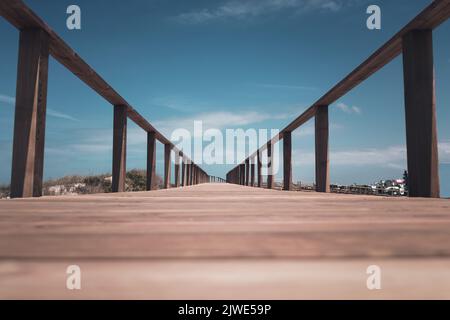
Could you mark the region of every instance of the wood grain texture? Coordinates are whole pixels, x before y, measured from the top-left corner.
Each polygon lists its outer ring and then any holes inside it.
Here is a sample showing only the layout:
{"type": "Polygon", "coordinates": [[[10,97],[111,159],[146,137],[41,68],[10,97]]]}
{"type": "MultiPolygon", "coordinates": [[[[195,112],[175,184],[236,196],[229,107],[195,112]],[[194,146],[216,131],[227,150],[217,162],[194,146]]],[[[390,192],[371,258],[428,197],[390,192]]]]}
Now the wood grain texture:
{"type": "Polygon", "coordinates": [[[12,161],[11,192],[11,197],[41,197],[43,176],[46,112],[49,50],[49,37],[44,31],[37,29],[25,29],[20,32],[15,111],[14,126],[14,135],[12,161]]]}
{"type": "Polygon", "coordinates": [[[0,298],[92,298],[96,297],[117,298],[371,298],[448,298],[450,285],[450,201],[445,199],[395,198],[270,190],[227,184],[202,184],[197,186],[148,192],[33,198],[0,201],[0,298]],[[83,290],[76,295],[64,289],[65,269],[70,264],[79,264],[84,272],[83,290]],[[365,286],[367,265],[378,264],[383,268],[383,290],[376,292],[368,291],[365,286]],[[40,290],[32,290],[39,285],[40,290]]]}
{"type": "Polygon", "coordinates": [[[292,145],[291,132],[285,132],[283,140],[283,189],[288,191],[291,190],[292,178],[292,145]]]}
{"type": "Polygon", "coordinates": [[[434,74],[432,30],[414,30],[404,36],[403,43],[403,56],[406,132],[408,171],[408,188],[410,197],[439,197],[440,193],[439,182],[439,168],[436,116],[435,81],[434,74]]]}
{"type": "Polygon", "coordinates": [[[116,105],[118,106],[114,106],[113,134],[112,180],[112,192],[125,192],[126,168],[126,160],[127,138],[127,110],[126,106],[116,105]]]}
{"type": "Polygon", "coordinates": [[[153,132],[148,132],[147,135],[147,158],[146,181],[146,190],[149,191],[155,189],[157,186],[157,182],[155,181],[156,177],[156,140],[155,133],[153,132]]]}
{"type": "Polygon", "coordinates": [[[329,158],[328,154],[329,148],[329,129],[328,106],[321,106],[317,111],[315,118],[315,169],[316,187],[316,191],[321,192],[330,192],[329,158]]]}

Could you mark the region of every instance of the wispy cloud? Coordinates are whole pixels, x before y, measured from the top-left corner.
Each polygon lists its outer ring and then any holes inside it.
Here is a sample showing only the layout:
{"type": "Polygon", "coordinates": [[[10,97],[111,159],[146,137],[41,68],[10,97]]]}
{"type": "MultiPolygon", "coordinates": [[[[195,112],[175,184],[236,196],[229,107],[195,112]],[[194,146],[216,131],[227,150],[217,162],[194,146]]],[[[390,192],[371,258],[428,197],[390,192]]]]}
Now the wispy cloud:
{"type": "Polygon", "coordinates": [[[15,103],[15,98],[7,95],[4,95],[0,94],[0,102],[12,105],[16,104],[15,103]]]}
{"type": "Polygon", "coordinates": [[[337,108],[344,112],[348,114],[361,114],[362,112],[362,111],[359,107],[355,106],[350,106],[342,102],[337,104],[337,108]]]}
{"type": "Polygon", "coordinates": [[[225,111],[219,111],[215,112],[199,113],[189,117],[177,117],[164,120],[156,121],[155,126],[161,130],[165,134],[169,136],[176,129],[181,128],[189,130],[192,130],[195,121],[202,121],[203,129],[213,128],[216,129],[223,129],[247,126],[251,124],[256,124],[270,120],[284,120],[292,115],[289,113],[278,113],[274,114],[258,111],[240,111],[236,113],[225,111]]]}
{"type": "MultiPolygon", "coordinates": [[[[330,154],[330,164],[338,166],[373,166],[393,168],[402,170],[406,168],[406,147],[401,145],[397,145],[395,146],[389,146],[385,148],[362,148],[345,150],[331,151],[330,154]]],[[[315,157],[314,152],[303,150],[297,150],[292,153],[299,156],[293,157],[295,166],[314,165],[315,157]]],[[[450,164],[450,141],[442,141],[438,143],[439,151],[439,162],[442,164],[450,164]]]]}
{"type": "MultiPolygon", "coordinates": [[[[47,108],[47,114],[48,116],[57,118],[62,119],[74,121],[79,121],[79,120],[68,114],[60,112],[56,110],[49,108],[47,108]]],[[[2,102],[9,105],[14,105],[15,103],[15,98],[11,96],[0,94],[0,102],[2,102]]]]}
{"type": "Polygon", "coordinates": [[[183,13],[175,17],[176,20],[185,23],[199,24],[216,20],[239,19],[247,19],[255,17],[267,15],[282,11],[298,12],[302,12],[314,10],[318,10],[336,12],[342,8],[356,2],[355,0],[351,1],[347,0],[239,0],[229,0],[214,8],[203,8],[193,11],[183,13]]]}
{"type": "Polygon", "coordinates": [[[47,108],[47,115],[53,117],[61,119],[69,120],[74,121],[79,121],[79,120],[67,114],[57,111],[53,109],[47,108]]]}
{"type": "Polygon", "coordinates": [[[252,85],[258,87],[272,89],[278,89],[297,90],[310,91],[314,91],[318,90],[318,88],[311,86],[290,85],[280,84],[259,83],[254,83],[250,85],[252,85]]]}
{"type": "MultiPolygon", "coordinates": [[[[314,136],[315,134],[315,129],[314,122],[309,122],[309,123],[293,131],[293,136],[300,137],[314,136]]],[[[345,127],[340,124],[331,122],[329,126],[330,131],[332,131],[339,130],[344,128],[345,127]]]]}

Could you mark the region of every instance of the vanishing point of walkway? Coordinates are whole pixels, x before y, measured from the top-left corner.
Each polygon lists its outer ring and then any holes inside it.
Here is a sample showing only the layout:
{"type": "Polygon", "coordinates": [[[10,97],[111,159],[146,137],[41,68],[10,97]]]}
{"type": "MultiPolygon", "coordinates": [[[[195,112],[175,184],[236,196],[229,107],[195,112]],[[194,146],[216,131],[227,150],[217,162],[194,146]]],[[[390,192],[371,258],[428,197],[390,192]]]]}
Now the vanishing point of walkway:
{"type": "Polygon", "coordinates": [[[450,298],[450,202],[443,199],[395,198],[300,192],[286,192],[225,184],[202,184],[183,188],[146,192],[34,198],[0,201],[0,298],[149,298],[154,299],[227,298],[450,298]],[[78,264],[82,271],[82,290],[68,291],[65,286],[67,265],[78,264]],[[373,263],[382,268],[382,290],[369,291],[366,287],[366,268],[373,263]]]}

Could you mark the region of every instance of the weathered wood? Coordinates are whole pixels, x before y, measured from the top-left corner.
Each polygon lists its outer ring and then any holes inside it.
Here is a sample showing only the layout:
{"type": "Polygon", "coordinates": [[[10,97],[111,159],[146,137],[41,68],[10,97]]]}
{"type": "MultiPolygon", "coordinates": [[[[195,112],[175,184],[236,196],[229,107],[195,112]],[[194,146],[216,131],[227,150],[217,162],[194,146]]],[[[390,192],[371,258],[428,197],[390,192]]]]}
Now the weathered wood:
{"type": "Polygon", "coordinates": [[[328,153],[329,145],[328,147],[329,133],[328,106],[321,106],[317,108],[315,119],[315,162],[316,184],[316,191],[321,192],[330,192],[329,171],[329,158],[328,153]]]}
{"type": "Polygon", "coordinates": [[[262,168],[261,151],[259,150],[258,149],[256,157],[257,169],[257,187],[261,188],[262,186],[262,168]]]}
{"type": "Polygon", "coordinates": [[[49,38],[45,31],[38,29],[24,29],[20,33],[18,67],[17,76],[16,99],[14,127],[11,184],[11,197],[38,197],[42,195],[42,187],[44,156],[45,130],[47,91],[49,47],[49,38]]]}
{"type": "Polygon", "coordinates": [[[155,133],[153,132],[148,132],[147,135],[147,170],[146,174],[147,178],[146,185],[146,190],[152,190],[156,189],[157,185],[155,180],[156,176],[156,141],[155,133]]]}
{"type": "Polygon", "coordinates": [[[288,191],[291,190],[292,180],[292,162],[291,164],[292,157],[291,155],[292,153],[291,132],[285,132],[283,138],[283,189],[288,191]]]}
{"type": "Polygon", "coordinates": [[[439,186],[437,133],[436,122],[435,87],[433,60],[432,30],[415,30],[410,32],[403,37],[403,54],[406,132],[408,171],[408,183],[409,197],[439,197],[440,193],[439,186]]]}
{"type": "Polygon", "coordinates": [[[125,192],[126,166],[126,155],[127,133],[127,106],[118,105],[114,107],[114,113],[113,136],[113,152],[112,175],[112,192],[125,192]]]}
{"type": "Polygon", "coordinates": [[[0,298],[53,298],[57,299],[104,298],[152,298],[156,299],[195,298],[243,299],[266,298],[356,298],[450,298],[450,232],[450,213],[446,199],[387,198],[371,196],[277,191],[226,184],[205,184],[186,188],[141,192],[20,199],[0,201],[0,298]],[[82,272],[82,290],[67,290],[65,270],[72,264],[80,265],[82,272]],[[367,267],[374,263],[382,268],[382,290],[366,290],[367,267]]]}
{"type": "Polygon", "coordinates": [[[274,164],[273,149],[273,145],[270,141],[267,145],[267,159],[268,157],[267,168],[268,173],[267,178],[267,188],[269,189],[273,189],[274,187],[274,183],[273,168],[274,164]]]}

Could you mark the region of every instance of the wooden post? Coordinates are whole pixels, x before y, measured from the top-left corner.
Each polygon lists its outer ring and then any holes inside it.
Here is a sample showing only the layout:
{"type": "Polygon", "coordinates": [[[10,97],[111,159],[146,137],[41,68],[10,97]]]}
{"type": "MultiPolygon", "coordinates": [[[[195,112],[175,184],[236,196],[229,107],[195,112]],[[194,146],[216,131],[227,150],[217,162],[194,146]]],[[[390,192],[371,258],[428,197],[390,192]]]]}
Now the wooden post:
{"type": "Polygon", "coordinates": [[[273,189],[274,185],[273,172],[273,153],[271,140],[267,145],[268,164],[268,169],[267,184],[267,188],[269,189],[273,189]]]}
{"type": "Polygon", "coordinates": [[[112,192],[125,192],[126,164],[127,121],[127,106],[117,105],[114,108],[113,149],[113,157],[112,180],[112,192]]]}
{"type": "Polygon", "coordinates": [[[193,185],[193,177],[194,165],[191,161],[189,168],[189,185],[193,185]]]}
{"type": "Polygon", "coordinates": [[[249,159],[248,157],[245,161],[245,185],[248,186],[249,186],[250,180],[250,166],[249,159]]]}
{"type": "Polygon", "coordinates": [[[329,173],[328,141],[329,137],[329,129],[328,110],[328,106],[318,106],[315,117],[315,157],[316,191],[319,192],[330,192],[329,173]]]}
{"type": "Polygon", "coordinates": [[[180,187],[180,156],[179,151],[176,151],[175,154],[175,172],[174,170],[175,178],[175,185],[177,188],[180,187]]]}
{"type": "Polygon", "coordinates": [[[171,169],[170,171],[171,163],[171,145],[169,144],[165,144],[164,147],[164,187],[165,189],[169,189],[170,187],[171,169]]]}
{"type": "Polygon", "coordinates": [[[146,190],[149,191],[155,189],[155,176],[156,156],[156,142],[155,133],[153,132],[147,132],[147,173],[146,190]]]}
{"type": "Polygon", "coordinates": [[[181,162],[182,169],[181,178],[181,184],[184,188],[186,185],[186,164],[184,156],[183,155],[181,162]]]}
{"type": "Polygon", "coordinates": [[[291,190],[292,180],[292,151],[291,132],[284,132],[283,135],[283,168],[284,174],[283,179],[284,185],[283,189],[288,191],[291,190]]]}
{"type": "Polygon", "coordinates": [[[257,150],[257,161],[256,159],[257,165],[257,186],[260,188],[262,185],[262,168],[261,151],[259,150],[257,150]]]}
{"type": "Polygon", "coordinates": [[[251,177],[251,186],[254,187],[255,185],[255,158],[251,159],[250,169],[251,177]]]}
{"type": "Polygon", "coordinates": [[[438,160],[435,95],[435,85],[433,61],[432,30],[413,30],[403,37],[403,60],[406,128],[407,157],[408,167],[408,189],[410,197],[429,197],[438,198],[440,194],[438,160]]]}
{"type": "Polygon", "coordinates": [[[44,156],[46,111],[47,93],[48,68],[49,46],[49,36],[45,31],[38,29],[25,29],[20,31],[19,52],[17,78],[13,146],[11,182],[11,198],[38,196],[42,195],[44,156]]]}

